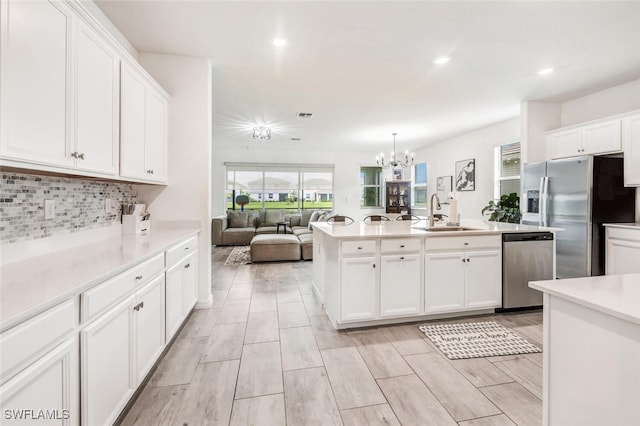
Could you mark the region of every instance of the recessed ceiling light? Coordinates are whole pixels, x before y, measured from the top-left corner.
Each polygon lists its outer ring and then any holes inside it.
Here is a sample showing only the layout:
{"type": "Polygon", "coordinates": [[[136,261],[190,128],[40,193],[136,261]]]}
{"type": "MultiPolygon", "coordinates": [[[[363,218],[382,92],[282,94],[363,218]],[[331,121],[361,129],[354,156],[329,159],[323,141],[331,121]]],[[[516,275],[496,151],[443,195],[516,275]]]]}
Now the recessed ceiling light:
{"type": "Polygon", "coordinates": [[[553,73],[554,69],[555,68],[545,68],[538,71],[539,76],[540,75],[547,75],[553,73]]]}
{"type": "Polygon", "coordinates": [[[284,47],[287,43],[287,41],[285,39],[277,38],[273,40],[273,44],[278,47],[284,47]]]}
{"type": "Polygon", "coordinates": [[[441,65],[446,63],[450,61],[451,59],[452,58],[447,56],[443,56],[434,60],[433,63],[437,65],[441,65]]]}

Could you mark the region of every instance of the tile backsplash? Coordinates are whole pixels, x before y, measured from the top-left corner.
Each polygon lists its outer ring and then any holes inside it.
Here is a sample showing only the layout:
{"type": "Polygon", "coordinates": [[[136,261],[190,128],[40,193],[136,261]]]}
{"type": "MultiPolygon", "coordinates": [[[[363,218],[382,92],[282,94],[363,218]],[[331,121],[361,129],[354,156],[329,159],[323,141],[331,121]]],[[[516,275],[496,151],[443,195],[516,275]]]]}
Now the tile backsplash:
{"type": "Polygon", "coordinates": [[[118,209],[122,204],[135,202],[139,194],[137,186],[129,183],[108,182],[82,178],[74,178],[2,172],[0,190],[0,241],[4,244],[8,244],[49,237],[53,235],[82,231],[102,227],[106,227],[120,222],[120,213],[106,213],[105,208],[105,199],[110,198],[118,209]],[[44,200],[55,200],[55,217],[46,221],[44,217],[44,200]]]}

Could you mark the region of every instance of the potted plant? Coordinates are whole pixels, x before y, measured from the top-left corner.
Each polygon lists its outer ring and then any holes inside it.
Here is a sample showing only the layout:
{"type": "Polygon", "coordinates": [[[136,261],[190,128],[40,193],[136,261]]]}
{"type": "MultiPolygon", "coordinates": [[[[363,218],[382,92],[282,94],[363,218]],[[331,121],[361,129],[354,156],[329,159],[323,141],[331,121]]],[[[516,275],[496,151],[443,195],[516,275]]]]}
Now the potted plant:
{"type": "Polygon", "coordinates": [[[518,193],[509,193],[501,196],[497,202],[494,200],[489,201],[489,204],[482,209],[482,214],[490,213],[489,220],[493,221],[515,223],[520,223],[521,216],[519,202],[520,204],[520,199],[518,193]]]}

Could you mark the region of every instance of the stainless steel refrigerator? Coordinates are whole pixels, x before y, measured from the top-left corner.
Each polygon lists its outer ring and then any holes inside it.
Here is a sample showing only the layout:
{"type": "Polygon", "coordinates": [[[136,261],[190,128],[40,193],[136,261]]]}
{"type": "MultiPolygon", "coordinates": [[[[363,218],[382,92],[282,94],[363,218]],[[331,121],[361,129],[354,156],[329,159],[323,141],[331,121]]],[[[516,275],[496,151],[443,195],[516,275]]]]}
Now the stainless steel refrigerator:
{"type": "Polygon", "coordinates": [[[635,222],[635,188],[624,187],[623,178],[623,158],[583,156],[524,165],[522,203],[523,216],[522,223],[527,224],[563,228],[556,236],[556,278],[565,278],[604,275],[604,223],[635,222]]]}

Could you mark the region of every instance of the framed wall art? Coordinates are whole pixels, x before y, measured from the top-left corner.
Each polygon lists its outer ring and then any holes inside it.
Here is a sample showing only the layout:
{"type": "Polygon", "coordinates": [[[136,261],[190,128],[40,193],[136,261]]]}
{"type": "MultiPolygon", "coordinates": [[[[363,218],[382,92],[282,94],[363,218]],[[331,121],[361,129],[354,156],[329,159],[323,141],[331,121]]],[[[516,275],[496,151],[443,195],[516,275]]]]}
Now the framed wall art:
{"type": "Polygon", "coordinates": [[[449,195],[452,190],[452,184],[453,176],[441,176],[436,178],[436,188],[437,194],[441,204],[449,204],[449,195]]]}
{"type": "Polygon", "coordinates": [[[393,172],[393,179],[397,181],[402,181],[403,177],[403,173],[402,169],[394,169],[393,172]]]}
{"type": "Polygon", "coordinates": [[[466,159],[468,160],[457,161],[455,164],[455,185],[456,191],[475,191],[475,159],[466,159]]]}

